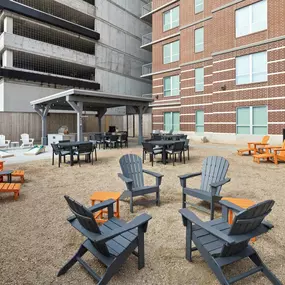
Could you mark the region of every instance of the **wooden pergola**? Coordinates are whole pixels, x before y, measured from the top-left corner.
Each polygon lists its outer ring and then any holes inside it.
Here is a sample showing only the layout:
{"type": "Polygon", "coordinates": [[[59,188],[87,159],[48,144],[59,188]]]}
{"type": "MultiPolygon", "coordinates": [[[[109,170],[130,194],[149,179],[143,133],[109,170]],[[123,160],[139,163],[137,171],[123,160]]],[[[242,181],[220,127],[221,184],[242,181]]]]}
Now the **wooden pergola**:
{"type": "Polygon", "coordinates": [[[36,112],[41,116],[42,122],[42,143],[46,145],[47,128],[46,119],[47,121],[47,116],[50,110],[75,111],[77,114],[77,140],[79,141],[83,140],[82,117],[83,112],[88,111],[97,112],[100,133],[102,130],[102,126],[101,121],[108,108],[110,108],[126,106],[127,114],[139,114],[139,128],[138,143],[141,144],[143,137],[143,115],[149,107],[149,104],[154,100],[144,97],[114,94],[98,91],[93,91],[78,89],[71,89],[66,91],[65,91],[36,100],[30,102],[36,112]]]}

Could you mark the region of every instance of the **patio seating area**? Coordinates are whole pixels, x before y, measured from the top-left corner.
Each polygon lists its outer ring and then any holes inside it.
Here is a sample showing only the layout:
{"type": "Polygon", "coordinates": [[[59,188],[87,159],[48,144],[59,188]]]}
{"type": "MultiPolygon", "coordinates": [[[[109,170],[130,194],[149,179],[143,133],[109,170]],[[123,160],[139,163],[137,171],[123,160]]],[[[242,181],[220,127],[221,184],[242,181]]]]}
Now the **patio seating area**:
{"type": "MultiPolygon", "coordinates": [[[[220,268],[210,269],[207,264],[213,258],[219,265],[230,264],[233,260],[228,256],[245,246],[244,238],[254,250],[249,257],[256,261],[258,253],[262,262],[251,273],[263,270],[264,274],[253,274],[237,284],[282,284],[272,277],[272,273],[284,284],[285,274],[283,267],[285,234],[283,223],[285,216],[282,202],[285,198],[283,188],[284,164],[263,163],[257,164],[252,161],[252,156],[238,157],[235,145],[201,144],[190,142],[190,161],[185,156],[185,163],[177,161],[173,168],[171,158],[167,164],[158,163],[161,153],[159,153],[153,163],[147,158],[142,164],[142,146],[130,144],[128,148],[104,149],[97,146],[98,156],[94,163],[82,163],[73,167],[63,162],[57,167],[57,155],[53,167],[51,151],[43,155],[43,159],[38,159],[15,164],[4,164],[4,170],[22,170],[25,174],[25,183],[21,185],[20,195],[15,202],[12,193],[1,193],[0,198],[1,213],[1,259],[0,284],[8,284],[12,280],[16,284],[95,284],[93,279],[79,264],[80,262],[90,274],[89,267],[96,272],[93,277],[104,276],[105,268],[102,262],[110,269],[105,280],[111,279],[108,284],[221,284],[214,274],[220,274],[220,268]],[[216,181],[222,181],[222,184],[212,183],[220,192],[209,191],[225,198],[221,202],[215,199],[214,220],[210,221],[210,204],[191,194],[206,189],[212,175],[211,168],[215,165],[219,169],[216,181]],[[205,236],[213,247],[215,243],[228,244],[219,252],[220,256],[209,255],[209,248],[198,234],[197,225],[206,231],[205,236]],[[202,212],[186,205],[187,209],[182,209],[183,193],[188,197],[184,200],[206,210],[202,212]],[[262,214],[274,227],[272,231],[269,223],[267,229],[256,216],[257,212],[262,214]],[[226,229],[240,230],[233,235],[220,231],[223,224],[226,229]],[[241,215],[236,213],[252,205],[257,208],[241,215]],[[193,224],[192,248],[189,242],[190,222],[193,224]],[[254,226],[245,229],[245,223],[255,218],[254,226]],[[212,234],[220,235],[217,242],[212,240],[212,234]],[[196,173],[189,180],[184,173],[196,173]],[[209,228],[209,224],[221,224],[214,229],[209,228]],[[108,257],[108,252],[112,252],[118,259],[108,257]],[[222,224],[218,221],[222,218],[230,223],[222,224]],[[113,251],[114,244],[118,244],[116,255],[113,251]],[[94,217],[89,213],[96,210],[98,214],[94,217]],[[76,260],[70,258],[78,251],[76,260]],[[116,260],[120,260],[120,266],[113,264],[116,260]],[[222,205],[228,209],[228,214],[222,209],[222,205]],[[93,237],[88,234],[89,230],[94,231],[93,237]],[[242,220],[244,229],[237,224],[242,220]],[[194,250],[194,243],[201,253],[194,250]],[[239,248],[233,245],[242,242],[239,248]],[[123,194],[123,199],[119,200],[119,194],[123,194]],[[136,167],[132,168],[131,163],[136,163],[136,167]],[[215,161],[208,157],[217,157],[215,161]],[[135,191],[129,189],[132,184],[135,191]],[[137,195],[128,195],[137,191],[137,195]],[[201,178],[199,171],[204,173],[201,178]],[[146,175],[141,176],[143,170],[146,175]],[[137,181],[133,185],[130,181],[137,181]],[[237,201],[237,205],[230,203],[237,201]],[[255,227],[259,227],[258,234],[255,227]],[[83,237],[87,238],[85,243],[83,237]],[[267,278],[271,278],[272,283],[267,278]]],[[[239,261],[226,267],[224,271],[227,278],[241,276],[252,267],[249,262],[239,261]]],[[[69,142],[61,142],[62,147],[69,142]]],[[[81,159],[85,158],[85,149],[81,159]]],[[[159,151],[161,147],[153,146],[159,151]]]]}

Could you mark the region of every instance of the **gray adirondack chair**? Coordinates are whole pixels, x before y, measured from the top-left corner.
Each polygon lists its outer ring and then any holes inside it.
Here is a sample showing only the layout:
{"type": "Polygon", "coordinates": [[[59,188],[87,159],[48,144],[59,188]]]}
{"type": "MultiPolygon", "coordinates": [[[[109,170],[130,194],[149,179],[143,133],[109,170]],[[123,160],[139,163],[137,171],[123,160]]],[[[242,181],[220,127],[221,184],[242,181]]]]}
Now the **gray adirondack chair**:
{"type": "Polygon", "coordinates": [[[144,234],[147,230],[148,221],[151,219],[151,216],[144,214],[140,215],[130,222],[127,223],[122,220],[113,217],[113,204],[115,201],[111,199],[95,205],[89,209],[80,204],[69,197],[65,196],[70,208],[74,215],[69,218],[68,219],[72,226],[80,232],[86,239],[81,245],[76,254],[62,267],[58,273],[58,276],[65,274],[76,262],[79,262],[96,281],[99,285],[107,284],[113,276],[117,273],[121,266],[127,259],[132,254],[138,257],[138,269],[142,269],[145,263],[144,258],[144,234]],[[106,266],[106,271],[101,277],[81,258],[86,252],[90,253],[104,265],[106,266]],[[108,208],[108,221],[99,227],[94,218],[94,212],[104,209],[104,208],[108,208]]]}
{"type": "MultiPolygon", "coordinates": [[[[201,172],[179,176],[182,189],[183,193],[182,204],[182,208],[186,207],[186,197],[187,195],[201,199],[210,203],[210,209],[211,221],[214,217],[214,204],[221,199],[220,192],[223,185],[230,181],[230,178],[225,178],[229,166],[229,162],[225,158],[217,156],[211,156],[206,158],[203,162],[202,172],[201,172]],[[194,189],[186,187],[186,179],[194,177],[201,175],[202,179],[200,189],[194,189]]],[[[203,211],[207,211],[205,209],[198,206],[192,203],[187,203],[193,207],[203,211]]]]}
{"type": "Polygon", "coordinates": [[[122,173],[118,173],[118,176],[125,182],[127,189],[121,196],[119,200],[123,200],[128,197],[130,198],[130,210],[133,214],[133,197],[141,196],[152,193],[156,193],[156,205],[159,206],[160,204],[160,187],[163,175],[148,170],[142,169],[142,161],[140,157],[134,154],[128,154],[121,157],[119,162],[121,167],[122,173]],[[156,184],[151,186],[146,186],[144,183],[144,173],[152,176],[156,178],[156,184]]]}
{"type": "Polygon", "coordinates": [[[186,259],[191,262],[192,260],[192,252],[198,250],[214,273],[221,284],[225,285],[232,284],[251,275],[262,271],[268,279],[275,285],[282,284],[274,274],[267,268],[249,242],[251,238],[261,235],[269,231],[273,226],[267,222],[263,221],[265,217],[269,214],[274,204],[274,200],[268,200],[253,206],[245,210],[227,201],[219,201],[223,207],[222,212],[222,218],[213,220],[208,222],[204,222],[198,218],[195,214],[187,209],[180,209],[183,220],[183,224],[186,228],[186,259]],[[224,273],[223,267],[248,258],[257,266],[232,278],[227,279],[224,273]],[[232,210],[239,213],[235,217],[232,225],[228,225],[228,210],[232,210]],[[191,247],[193,242],[196,247],[191,247]]]}

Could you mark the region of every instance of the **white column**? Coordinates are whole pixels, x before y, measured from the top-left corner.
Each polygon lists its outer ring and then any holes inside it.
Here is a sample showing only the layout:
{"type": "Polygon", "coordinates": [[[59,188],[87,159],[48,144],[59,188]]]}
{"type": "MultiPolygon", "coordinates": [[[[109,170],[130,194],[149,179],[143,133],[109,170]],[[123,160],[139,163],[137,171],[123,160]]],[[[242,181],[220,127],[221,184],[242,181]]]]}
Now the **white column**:
{"type": "Polygon", "coordinates": [[[13,18],[9,17],[5,17],[4,20],[4,32],[10,33],[13,34],[13,18]]]}
{"type": "Polygon", "coordinates": [[[9,50],[5,50],[3,54],[2,55],[2,67],[13,67],[13,51],[9,50]]]}

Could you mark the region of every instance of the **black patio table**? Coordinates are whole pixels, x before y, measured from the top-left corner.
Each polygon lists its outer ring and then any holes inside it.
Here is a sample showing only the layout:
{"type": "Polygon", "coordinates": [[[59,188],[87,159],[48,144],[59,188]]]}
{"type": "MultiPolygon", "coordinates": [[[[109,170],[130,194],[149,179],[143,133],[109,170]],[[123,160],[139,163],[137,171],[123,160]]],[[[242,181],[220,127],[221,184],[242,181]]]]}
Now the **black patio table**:
{"type": "Polygon", "coordinates": [[[181,142],[181,140],[175,140],[177,141],[169,140],[148,140],[150,141],[146,141],[154,146],[158,146],[162,147],[162,160],[163,164],[166,164],[167,162],[167,155],[166,150],[168,146],[172,146],[173,145],[177,142],[181,142]]]}
{"type": "Polygon", "coordinates": [[[68,149],[70,152],[70,165],[72,166],[74,165],[74,161],[73,158],[74,152],[77,148],[79,145],[90,144],[90,142],[88,141],[75,141],[77,142],[72,142],[58,143],[59,147],[66,149],[68,149]]]}

